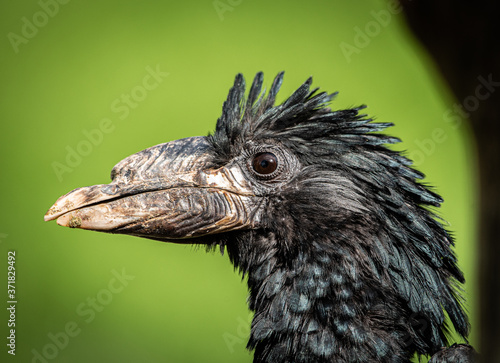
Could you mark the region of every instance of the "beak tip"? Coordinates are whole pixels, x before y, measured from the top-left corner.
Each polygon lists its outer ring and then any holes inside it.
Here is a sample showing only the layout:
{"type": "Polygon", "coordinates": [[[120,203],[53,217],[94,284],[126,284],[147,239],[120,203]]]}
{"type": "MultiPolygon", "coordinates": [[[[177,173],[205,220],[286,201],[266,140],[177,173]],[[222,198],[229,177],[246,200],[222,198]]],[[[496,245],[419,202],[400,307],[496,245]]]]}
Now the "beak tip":
{"type": "Polygon", "coordinates": [[[82,225],[82,218],[72,213],[68,213],[70,214],[65,214],[61,216],[57,219],[57,224],[64,227],[75,228],[80,228],[82,225]]]}
{"type": "Polygon", "coordinates": [[[49,221],[54,220],[57,216],[57,215],[60,211],[53,206],[48,210],[44,216],[44,221],[49,221]]]}

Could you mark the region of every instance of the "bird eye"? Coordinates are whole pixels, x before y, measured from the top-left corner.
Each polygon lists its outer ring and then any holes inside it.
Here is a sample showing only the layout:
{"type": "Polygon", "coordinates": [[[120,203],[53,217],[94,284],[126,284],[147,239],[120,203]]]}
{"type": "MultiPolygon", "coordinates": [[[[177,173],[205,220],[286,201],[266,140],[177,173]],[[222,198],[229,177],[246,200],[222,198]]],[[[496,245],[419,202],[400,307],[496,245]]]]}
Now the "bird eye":
{"type": "Polygon", "coordinates": [[[278,167],[278,162],[277,158],[273,153],[267,152],[263,152],[255,155],[252,162],[252,166],[255,172],[261,175],[266,176],[273,173],[278,167]]]}

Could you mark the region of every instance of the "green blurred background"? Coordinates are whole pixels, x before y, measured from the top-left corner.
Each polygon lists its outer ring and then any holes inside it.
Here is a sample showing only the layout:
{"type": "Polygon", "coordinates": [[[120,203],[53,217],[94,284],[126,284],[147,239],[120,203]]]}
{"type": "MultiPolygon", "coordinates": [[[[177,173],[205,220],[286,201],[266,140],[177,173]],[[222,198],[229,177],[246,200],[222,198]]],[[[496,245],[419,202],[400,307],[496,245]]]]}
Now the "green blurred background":
{"type": "MultiPolygon", "coordinates": [[[[8,355],[5,338],[0,353],[1,362],[251,362],[252,356],[245,348],[251,316],[246,305],[247,288],[224,255],[206,253],[203,249],[58,227],[55,223],[43,223],[43,215],[58,197],[77,187],[108,182],[111,168],[124,157],[153,145],[188,136],[204,135],[213,129],[235,74],[242,71],[249,83],[256,72],[264,70],[267,86],[278,71],[285,70],[285,82],[277,101],[281,101],[312,74],[315,86],[331,92],[341,91],[332,106],[338,109],[367,103],[369,114],[382,121],[397,124],[389,132],[405,141],[396,148],[406,151],[446,200],[439,213],[447,221],[457,240],[456,250],[468,281],[465,288],[472,324],[471,342],[477,344],[475,240],[475,164],[468,127],[458,119],[449,123],[455,103],[431,61],[409,33],[393,1],[261,1],[237,0],[173,2],[141,1],[86,1],[25,0],[0,4],[1,120],[0,271],[7,281],[7,251],[16,250],[17,285],[16,356],[8,355]],[[121,284],[115,275],[129,275],[121,284]]],[[[0,320],[4,337],[8,336],[6,310],[0,320]]],[[[5,281],[0,294],[5,306],[8,299],[5,281]]]]}

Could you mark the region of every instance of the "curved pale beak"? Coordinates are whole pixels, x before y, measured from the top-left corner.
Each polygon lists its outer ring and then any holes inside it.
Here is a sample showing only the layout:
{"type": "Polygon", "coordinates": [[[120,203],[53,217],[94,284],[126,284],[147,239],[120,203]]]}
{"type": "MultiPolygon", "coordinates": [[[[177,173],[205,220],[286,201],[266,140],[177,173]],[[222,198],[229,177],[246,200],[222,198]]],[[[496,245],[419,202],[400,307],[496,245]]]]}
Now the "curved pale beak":
{"type": "Polygon", "coordinates": [[[112,169],[112,183],[78,188],[59,198],[44,216],[45,221],[57,219],[57,223],[62,226],[114,233],[126,234],[161,240],[180,242],[205,235],[252,227],[258,219],[256,212],[256,198],[240,167],[236,165],[221,167],[214,166],[212,162],[211,146],[205,137],[193,137],[158,145],[142,151],[123,160],[112,169]]]}

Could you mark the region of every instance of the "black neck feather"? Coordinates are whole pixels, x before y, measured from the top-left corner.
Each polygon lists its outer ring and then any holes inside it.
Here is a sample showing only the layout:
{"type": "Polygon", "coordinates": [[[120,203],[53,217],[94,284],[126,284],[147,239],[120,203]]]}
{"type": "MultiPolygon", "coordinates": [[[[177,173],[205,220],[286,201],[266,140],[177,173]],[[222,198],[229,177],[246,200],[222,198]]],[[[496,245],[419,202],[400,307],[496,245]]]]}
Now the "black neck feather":
{"type": "MultiPolygon", "coordinates": [[[[409,362],[414,353],[431,354],[447,343],[441,321],[423,311],[413,311],[409,304],[391,284],[392,272],[377,261],[380,252],[369,236],[359,233],[360,238],[355,241],[345,239],[346,231],[328,236],[318,234],[317,239],[302,243],[287,243],[296,246],[308,246],[297,250],[287,249],[276,233],[252,231],[241,235],[227,246],[230,259],[248,278],[250,309],[255,312],[248,348],[255,351],[254,362],[409,362]]],[[[425,299],[425,294],[416,298],[425,299]]]]}

